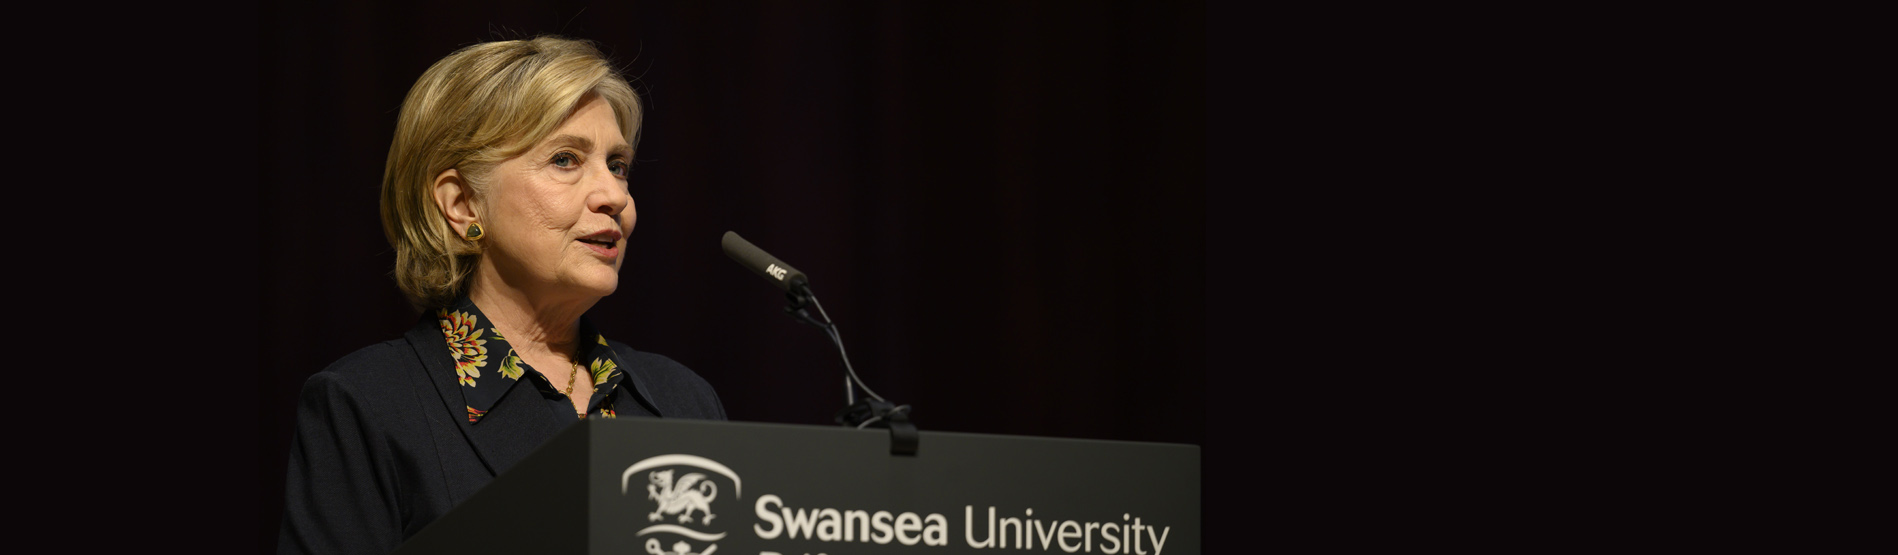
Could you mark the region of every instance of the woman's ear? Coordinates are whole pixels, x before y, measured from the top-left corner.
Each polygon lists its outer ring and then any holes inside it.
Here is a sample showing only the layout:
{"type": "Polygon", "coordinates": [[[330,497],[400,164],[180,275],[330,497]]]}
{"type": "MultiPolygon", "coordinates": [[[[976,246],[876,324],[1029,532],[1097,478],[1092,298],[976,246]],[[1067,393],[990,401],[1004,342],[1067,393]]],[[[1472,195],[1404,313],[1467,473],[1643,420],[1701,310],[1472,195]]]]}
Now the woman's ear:
{"type": "Polygon", "coordinates": [[[471,187],[453,167],[438,174],[433,185],[433,195],[440,210],[458,236],[466,237],[470,224],[477,222],[477,212],[471,187]]]}

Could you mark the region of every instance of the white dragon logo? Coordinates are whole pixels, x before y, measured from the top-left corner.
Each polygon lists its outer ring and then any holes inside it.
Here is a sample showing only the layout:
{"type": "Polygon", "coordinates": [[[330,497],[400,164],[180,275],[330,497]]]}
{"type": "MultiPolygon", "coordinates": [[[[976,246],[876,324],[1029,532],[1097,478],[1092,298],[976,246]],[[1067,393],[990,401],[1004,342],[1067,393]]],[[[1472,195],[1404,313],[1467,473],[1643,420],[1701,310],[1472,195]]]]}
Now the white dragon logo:
{"type": "Polygon", "coordinates": [[[649,520],[654,521],[660,520],[663,515],[680,514],[679,523],[692,523],[691,511],[697,510],[701,512],[703,524],[708,524],[716,516],[709,510],[709,503],[716,498],[717,489],[715,484],[704,480],[706,476],[699,473],[687,473],[675,485],[673,481],[673,471],[669,469],[649,473],[649,483],[647,487],[649,498],[659,501],[658,510],[649,514],[649,520]]]}

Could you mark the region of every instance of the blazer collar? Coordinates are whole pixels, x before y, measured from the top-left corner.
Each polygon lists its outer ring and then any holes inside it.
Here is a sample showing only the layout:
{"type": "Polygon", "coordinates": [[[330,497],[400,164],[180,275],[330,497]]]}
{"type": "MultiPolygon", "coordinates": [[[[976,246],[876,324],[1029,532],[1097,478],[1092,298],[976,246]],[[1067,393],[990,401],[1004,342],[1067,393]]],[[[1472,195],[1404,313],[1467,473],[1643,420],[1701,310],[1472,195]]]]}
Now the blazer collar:
{"type": "Polygon", "coordinates": [[[423,377],[435,390],[449,419],[458,428],[486,469],[493,475],[498,475],[539,447],[537,442],[524,439],[549,437],[573,422],[561,422],[558,415],[546,409],[543,401],[532,387],[511,388],[485,414],[490,417],[483,426],[476,426],[467,419],[468,412],[455,369],[454,359],[443,337],[435,314],[425,312],[405,337],[421,361],[423,377]]]}

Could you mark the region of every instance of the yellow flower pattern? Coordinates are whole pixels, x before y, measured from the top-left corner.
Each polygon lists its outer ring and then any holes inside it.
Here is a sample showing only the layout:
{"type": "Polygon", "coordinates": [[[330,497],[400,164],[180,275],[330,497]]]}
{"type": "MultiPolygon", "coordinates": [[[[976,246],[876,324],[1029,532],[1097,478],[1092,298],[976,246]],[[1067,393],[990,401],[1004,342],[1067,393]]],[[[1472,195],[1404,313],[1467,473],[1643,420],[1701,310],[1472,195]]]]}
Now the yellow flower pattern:
{"type": "Polygon", "coordinates": [[[447,344],[453,357],[460,385],[474,388],[480,373],[479,368],[486,365],[487,354],[486,341],[480,338],[486,330],[477,328],[479,317],[461,311],[451,312],[441,308],[438,312],[439,321],[447,344]]]}
{"type": "Polygon", "coordinates": [[[503,361],[500,370],[502,375],[507,378],[517,380],[523,375],[523,371],[520,366],[521,360],[518,355],[514,354],[510,348],[510,353],[503,361]]]}
{"type": "MultiPolygon", "coordinates": [[[[528,372],[531,368],[496,329],[482,326],[482,312],[465,296],[450,308],[437,310],[435,314],[450,354],[458,383],[466,401],[466,417],[471,424],[481,422],[514,384],[531,375],[534,388],[559,390],[540,372],[528,372]],[[490,350],[506,354],[499,358],[498,372],[485,374],[481,371],[488,365],[490,350]]],[[[582,332],[595,338],[594,345],[583,343],[574,360],[589,360],[587,367],[592,377],[593,391],[588,402],[591,414],[610,419],[618,417],[614,406],[615,392],[624,376],[611,344],[582,319],[582,332]]]]}
{"type": "Polygon", "coordinates": [[[590,369],[596,387],[607,382],[617,370],[616,364],[612,359],[597,358],[592,361],[590,369]]]}

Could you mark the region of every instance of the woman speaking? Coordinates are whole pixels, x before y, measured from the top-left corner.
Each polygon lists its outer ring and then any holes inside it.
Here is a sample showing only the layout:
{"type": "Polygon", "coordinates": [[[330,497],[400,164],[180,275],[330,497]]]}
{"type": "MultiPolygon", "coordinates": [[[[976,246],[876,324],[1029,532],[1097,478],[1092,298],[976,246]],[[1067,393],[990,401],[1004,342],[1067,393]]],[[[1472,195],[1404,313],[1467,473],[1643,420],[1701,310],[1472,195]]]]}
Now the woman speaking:
{"type": "Polygon", "coordinates": [[[279,550],[284,553],[388,553],[569,425],[585,418],[647,417],[725,419],[724,409],[708,382],[664,355],[640,352],[600,335],[582,315],[598,301],[616,290],[627,236],[637,221],[627,182],[642,114],[638,97],[596,49],[586,42],[546,37],[474,45],[453,53],[430,67],[410,90],[401,108],[381,187],[381,216],[385,233],[396,254],[395,282],[424,313],[405,337],[358,350],[309,378],[302,391],[289,464],[279,550]]]}

